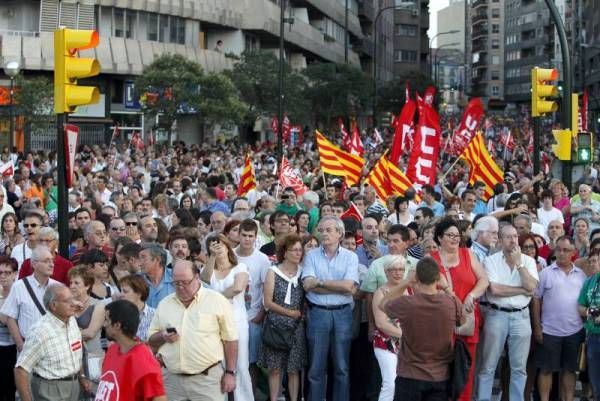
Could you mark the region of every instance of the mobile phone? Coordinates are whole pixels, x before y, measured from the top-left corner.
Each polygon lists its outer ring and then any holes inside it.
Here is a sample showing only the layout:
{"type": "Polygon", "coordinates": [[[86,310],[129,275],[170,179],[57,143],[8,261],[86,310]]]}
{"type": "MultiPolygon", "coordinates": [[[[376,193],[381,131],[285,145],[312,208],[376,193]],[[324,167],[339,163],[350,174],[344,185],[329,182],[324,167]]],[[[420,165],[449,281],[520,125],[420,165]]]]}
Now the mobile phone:
{"type": "Polygon", "coordinates": [[[176,334],[177,332],[176,328],[172,327],[167,327],[166,330],[167,333],[172,334],[176,334]]]}

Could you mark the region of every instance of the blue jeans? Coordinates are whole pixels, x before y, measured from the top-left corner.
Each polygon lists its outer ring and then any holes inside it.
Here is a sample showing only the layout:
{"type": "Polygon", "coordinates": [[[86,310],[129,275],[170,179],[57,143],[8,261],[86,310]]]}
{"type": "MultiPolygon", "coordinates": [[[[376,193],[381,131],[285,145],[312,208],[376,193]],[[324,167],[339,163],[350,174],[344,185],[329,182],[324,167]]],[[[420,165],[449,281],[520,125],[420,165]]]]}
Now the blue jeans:
{"type": "Polygon", "coordinates": [[[477,401],[490,401],[492,397],[492,391],[495,372],[506,342],[508,343],[508,354],[510,365],[510,376],[509,399],[513,401],[524,401],[524,390],[527,378],[526,367],[529,352],[531,336],[531,328],[528,308],[518,312],[504,312],[489,308],[486,314],[486,318],[481,338],[483,350],[480,369],[478,373],[477,396],[477,401]]]}
{"type": "Polygon", "coordinates": [[[315,307],[309,308],[307,316],[307,335],[309,358],[310,363],[308,373],[309,388],[307,401],[323,401],[325,398],[327,378],[327,364],[328,354],[331,353],[334,366],[333,367],[333,380],[333,397],[331,401],[348,401],[350,397],[349,390],[349,359],[352,336],[352,308],[348,306],[338,310],[327,310],[315,307]]]}
{"type": "Polygon", "coordinates": [[[588,371],[589,381],[592,385],[594,394],[594,399],[600,399],[600,334],[589,334],[587,337],[587,367],[588,371]]]}

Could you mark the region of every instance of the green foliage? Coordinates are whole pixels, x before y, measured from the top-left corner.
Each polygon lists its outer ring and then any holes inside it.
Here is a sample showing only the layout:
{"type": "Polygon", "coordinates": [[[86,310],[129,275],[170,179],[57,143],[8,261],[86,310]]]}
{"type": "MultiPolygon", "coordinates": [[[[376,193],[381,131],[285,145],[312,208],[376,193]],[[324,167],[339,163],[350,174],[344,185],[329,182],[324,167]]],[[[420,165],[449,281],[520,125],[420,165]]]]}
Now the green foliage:
{"type": "Polygon", "coordinates": [[[238,123],[242,122],[246,107],[238,98],[235,86],[230,78],[224,74],[220,73],[212,73],[204,76],[203,75],[201,87],[201,99],[199,105],[199,109],[201,114],[209,124],[226,121],[238,123]]]}
{"type": "Polygon", "coordinates": [[[304,74],[310,83],[305,90],[305,98],[310,101],[315,123],[330,126],[338,116],[355,116],[370,106],[371,96],[371,80],[359,68],[346,64],[320,63],[312,63],[305,69],[304,74]]]}
{"type": "Polygon", "coordinates": [[[420,93],[423,97],[426,88],[431,85],[434,85],[433,81],[426,75],[419,71],[409,71],[401,74],[398,78],[383,84],[379,83],[378,89],[377,108],[378,112],[392,112],[395,114],[399,113],[405,102],[405,84],[408,80],[410,87],[410,95],[414,100],[415,96],[415,91],[420,93]]]}
{"type": "MultiPolygon", "coordinates": [[[[246,116],[246,121],[252,122],[259,116],[265,116],[276,115],[278,110],[279,82],[279,59],[271,51],[251,51],[242,53],[241,61],[235,64],[234,68],[226,73],[233,81],[243,102],[247,105],[246,116]]],[[[302,123],[307,121],[309,105],[302,94],[306,83],[302,75],[292,71],[288,64],[284,64],[284,109],[290,117],[293,123],[302,123]]]]}
{"type": "Polygon", "coordinates": [[[42,76],[26,79],[20,74],[15,81],[14,101],[19,113],[25,117],[27,123],[50,119],[54,116],[53,111],[53,95],[54,91],[53,82],[49,78],[42,76]]]}

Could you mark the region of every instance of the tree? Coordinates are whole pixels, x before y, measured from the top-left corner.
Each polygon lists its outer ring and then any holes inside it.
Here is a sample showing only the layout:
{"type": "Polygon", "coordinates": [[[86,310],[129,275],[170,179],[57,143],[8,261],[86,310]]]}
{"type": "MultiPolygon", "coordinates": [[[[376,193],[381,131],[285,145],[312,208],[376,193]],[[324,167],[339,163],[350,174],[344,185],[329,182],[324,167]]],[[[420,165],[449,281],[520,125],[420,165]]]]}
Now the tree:
{"type": "Polygon", "coordinates": [[[53,94],[54,92],[53,83],[49,78],[42,76],[27,79],[20,75],[16,79],[16,88],[14,94],[14,102],[20,114],[24,116],[26,125],[36,121],[45,121],[49,120],[54,116],[53,107],[53,94]]]}
{"type": "Polygon", "coordinates": [[[377,108],[378,112],[392,112],[397,115],[402,108],[405,102],[405,87],[407,81],[409,83],[410,91],[410,96],[414,99],[415,95],[415,91],[419,93],[423,96],[426,88],[434,85],[433,81],[420,71],[408,71],[403,73],[397,79],[383,83],[379,83],[378,89],[377,108]]]}
{"type": "MultiPolygon", "coordinates": [[[[246,105],[245,119],[247,123],[252,123],[260,116],[276,115],[278,108],[279,84],[279,59],[270,51],[248,51],[243,53],[240,62],[236,63],[233,70],[227,72],[237,88],[240,96],[246,105]]],[[[302,95],[306,83],[302,75],[293,71],[286,62],[284,70],[284,110],[290,117],[294,123],[300,123],[307,122],[309,115],[309,104],[302,95]]]]}
{"type": "Polygon", "coordinates": [[[334,118],[341,116],[355,116],[370,106],[371,92],[371,79],[358,68],[345,64],[321,63],[313,63],[308,66],[303,73],[309,82],[305,90],[304,95],[311,103],[315,125],[323,124],[327,127],[331,125],[334,118]]]}
{"type": "Polygon", "coordinates": [[[228,121],[237,123],[241,123],[243,119],[246,107],[239,99],[235,85],[229,77],[222,73],[212,73],[202,77],[201,90],[200,88],[201,97],[199,105],[200,114],[209,125],[224,121],[228,121]]]}

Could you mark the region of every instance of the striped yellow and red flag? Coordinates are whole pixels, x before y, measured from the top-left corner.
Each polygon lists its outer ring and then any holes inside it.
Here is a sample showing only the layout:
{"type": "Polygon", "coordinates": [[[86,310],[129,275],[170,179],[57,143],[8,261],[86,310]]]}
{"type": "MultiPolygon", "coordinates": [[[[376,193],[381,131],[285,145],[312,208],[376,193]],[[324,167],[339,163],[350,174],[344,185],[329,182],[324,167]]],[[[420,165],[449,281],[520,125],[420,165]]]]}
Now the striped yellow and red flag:
{"type": "MultiPolygon", "coordinates": [[[[402,171],[395,165],[391,161],[387,161],[388,175],[390,182],[391,189],[393,194],[397,195],[404,196],[406,191],[412,187],[412,183],[402,171]]],[[[420,195],[416,194],[414,201],[418,203],[421,201],[420,195]]]]}
{"type": "Polygon", "coordinates": [[[385,152],[371,169],[365,180],[365,184],[366,183],[374,189],[379,198],[383,201],[387,200],[387,197],[393,193],[392,190],[388,174],[388,165],[389,163],[386,158],[387,156],[387,152],[385,152]]]}
{"type": "Polygon", "coordinates": [[[354,155],[344,151],[325,138],[317,129],[316,132],[316,138],[319,151],[320,167],[323,172],[332,175],[345,177],[345,181],[348,186],[359,184],[364,164],[364,159],[358,155],[354,155]]]}
{"type": "Polygon", "coordinates": [[[238,188],[238,196],[243,196],[247,194],[250,190],[256,188],[256,181],[253,169],[251,156],[247,155],[246,156],[242,173],[240,177],[240,180],[238,188]]]}
{"type": "Polygon", "coordinates": [[[473,185],[477,181],[482,181],[485,185],[486,199],[489,199],[494,193],[494,186],[504,180],[504,173],[495,162],[487,150],[483,138],[482,133],[478,132],[473,138],[460,156],[469,164],[470,173],[469,178],[469,184],[473,185]]]}

